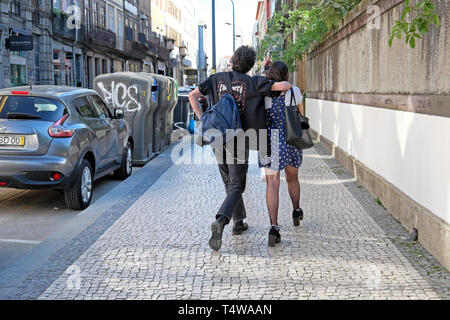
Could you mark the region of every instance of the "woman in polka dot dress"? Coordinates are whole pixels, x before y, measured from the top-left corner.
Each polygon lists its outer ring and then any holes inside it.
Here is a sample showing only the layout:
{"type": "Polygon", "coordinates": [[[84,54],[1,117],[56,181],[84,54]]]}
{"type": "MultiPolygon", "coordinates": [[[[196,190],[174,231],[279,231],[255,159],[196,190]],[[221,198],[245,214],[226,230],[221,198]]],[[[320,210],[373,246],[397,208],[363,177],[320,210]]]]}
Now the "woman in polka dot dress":
{"type": "MultiPolygon", "coordinates": [[[[293,207],[293,214],[292,212],[294,226],[299,226],[300,222],[303,218],[303,212],[300,206],[300,185],[298,177],[299,169],[302,163],[303,157],[302,150],[296,148],[286,143],[286,130],[285,107],[291,103],[291,95],[293,91],[300,113],[304,115],[301,92],[298,88],[294,86],[292,91],[282,92],[279,96],[269,97],[265,99],[266,113],[266,118],[271,144],[271,156],[259,156],[259,166],[265,169],[266,179],[267,185],[266,198],[271,224],[271,228],[269,232],[269,247],[281,242],[280,230],[278,224],[279,191],[280,183],[280,171],[285,170],[286,179],[288,184],[289,193],[293,207]]],[[[281,61],[272,63],[268,76],[269,79],[277,81],[287,81],[289,74],[288,67],[281,61]]]]}

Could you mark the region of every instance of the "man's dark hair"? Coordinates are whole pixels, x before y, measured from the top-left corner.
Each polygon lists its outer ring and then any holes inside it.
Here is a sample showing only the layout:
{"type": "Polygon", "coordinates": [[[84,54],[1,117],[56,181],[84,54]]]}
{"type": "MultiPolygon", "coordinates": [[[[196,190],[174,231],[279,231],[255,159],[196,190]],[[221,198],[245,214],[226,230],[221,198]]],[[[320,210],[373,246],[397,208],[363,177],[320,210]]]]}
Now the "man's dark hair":
{"type": "Polygon", "coordinates": [[[249,72],[253,67],[255,65],[256,59],[256,53],[254,49],[248,46],[242,46],[237,49],[232,57],[232,67],[233,71],[239,72],[245,74],[249,72]]]}

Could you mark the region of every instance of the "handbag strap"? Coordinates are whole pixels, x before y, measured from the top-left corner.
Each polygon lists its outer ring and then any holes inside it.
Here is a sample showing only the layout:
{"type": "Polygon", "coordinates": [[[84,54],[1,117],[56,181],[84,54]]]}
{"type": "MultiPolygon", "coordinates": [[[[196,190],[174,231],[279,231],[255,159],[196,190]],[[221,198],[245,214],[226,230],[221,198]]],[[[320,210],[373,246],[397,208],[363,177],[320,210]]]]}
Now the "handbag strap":
{"type": "Polygon", "coordinates": [[[297,104],[293,88],[292,86],[290,90],[291,96],[290,106],[297,106],[297,104]],[[291,103],[295,102],[294,103],[294,104],[291,103]]]}

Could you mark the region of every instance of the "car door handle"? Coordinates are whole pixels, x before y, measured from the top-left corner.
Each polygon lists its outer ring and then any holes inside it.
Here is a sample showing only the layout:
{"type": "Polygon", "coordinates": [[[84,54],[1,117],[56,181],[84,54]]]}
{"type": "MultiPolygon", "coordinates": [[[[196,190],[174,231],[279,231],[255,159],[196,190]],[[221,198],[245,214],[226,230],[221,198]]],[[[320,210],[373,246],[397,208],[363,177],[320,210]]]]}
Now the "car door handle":
{"type": "Polygon", "coordinates": [[[110,132],[112,128],[110,122],[104,119],[102,121],[105,127],[105,130],[108,132],[110,132]]]}

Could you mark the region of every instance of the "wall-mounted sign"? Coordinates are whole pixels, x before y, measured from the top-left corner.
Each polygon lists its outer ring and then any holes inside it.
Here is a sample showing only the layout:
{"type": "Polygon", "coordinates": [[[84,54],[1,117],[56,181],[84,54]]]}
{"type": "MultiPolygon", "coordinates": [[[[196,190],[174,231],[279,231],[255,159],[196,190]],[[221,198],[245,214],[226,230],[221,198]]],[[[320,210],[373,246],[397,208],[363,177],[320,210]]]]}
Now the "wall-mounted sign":
{"type": "Polygon", "coordinates": [[[21,35],[19,36],[10,36],[6,43],[7,47],[10,51],[32,51],[33,49],[33,37],[30,35],[21,35]]]}

